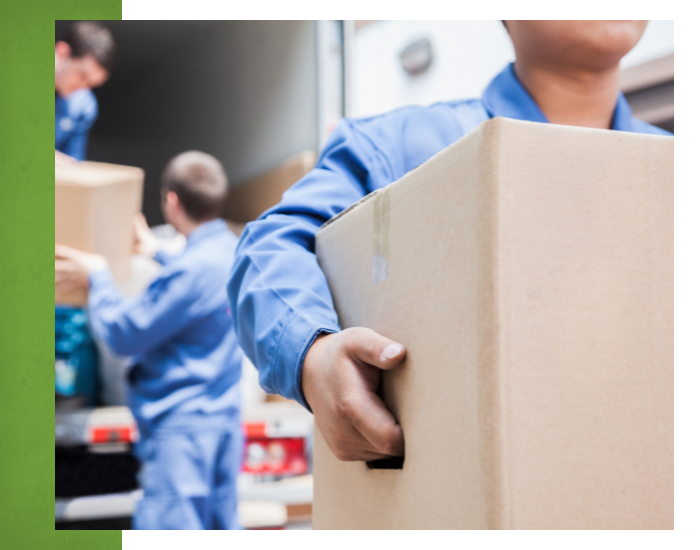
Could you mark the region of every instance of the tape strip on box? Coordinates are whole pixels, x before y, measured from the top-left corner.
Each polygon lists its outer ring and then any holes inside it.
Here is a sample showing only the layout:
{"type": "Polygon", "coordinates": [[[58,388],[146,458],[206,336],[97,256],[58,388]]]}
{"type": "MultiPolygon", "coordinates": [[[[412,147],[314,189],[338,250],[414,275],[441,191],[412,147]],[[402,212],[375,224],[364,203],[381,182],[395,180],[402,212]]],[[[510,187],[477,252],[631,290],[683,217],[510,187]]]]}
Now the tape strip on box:
{"type": "Polygon", "coordinates": [[[389,278],[390,270],[390,195],[389,186],[377,194],[374,201],[373,220],[373,284],[376,285],[382,281],[389,278]]]}

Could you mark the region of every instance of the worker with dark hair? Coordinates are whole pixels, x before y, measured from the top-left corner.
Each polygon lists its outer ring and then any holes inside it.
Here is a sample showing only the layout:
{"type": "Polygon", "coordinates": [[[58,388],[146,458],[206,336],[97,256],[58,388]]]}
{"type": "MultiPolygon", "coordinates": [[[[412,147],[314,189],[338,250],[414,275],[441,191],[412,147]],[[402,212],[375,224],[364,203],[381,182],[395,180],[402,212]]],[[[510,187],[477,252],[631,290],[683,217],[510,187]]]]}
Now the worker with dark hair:
{"type": "Polygon", "coordinates": [[[105,342],[116,355],[134,356],[128,376],[129,405],[137,421],[141,438],[134,450],[141,463],[140,482],[144,495],[134,515],[135,529],[238,529],[236,487],[243,451],[239,388],[242,354],[232,327],[225,286],[232,264],[237,240],[220,217],[227,191],[227,179],[221,164],[210,155],[190,150],[175,157],[166,166],[162,175],[162,208],[165,219],[187,238],[186,250],[176,257],[158,251],[158,242],[141,216],[136,224],[137,252],[151,256],[164,265],[162,271],[141,295],[126,299],[115,284],[104,257],[56,245],[57,266],[56,281],[58,290],[69,291],[82,281],[89,285],[88,311],[94,337],[105,342]]]}
{"type": "Polygon", "coordinates": [[[91,89],[102,85],[108,79],[114,63],[115,55],[114,41],[109,30],[97,22],[81,21],[72,24],[55,45],[55,145],[56,161],[66,162],[72,159],[85,160],[88,133],[98,115],[97,102],[91,89]]]}

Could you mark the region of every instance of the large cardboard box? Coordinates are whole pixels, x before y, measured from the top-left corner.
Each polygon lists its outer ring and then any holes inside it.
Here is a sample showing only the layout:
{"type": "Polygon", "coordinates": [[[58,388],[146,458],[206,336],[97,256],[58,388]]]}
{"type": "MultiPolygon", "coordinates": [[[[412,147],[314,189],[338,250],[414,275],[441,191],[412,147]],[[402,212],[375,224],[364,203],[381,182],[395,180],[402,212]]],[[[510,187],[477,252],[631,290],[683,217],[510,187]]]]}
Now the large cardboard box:
{"type": "MultiPolygon", "coordinates": [[[[135,214],[141,210],[144,174],[140,168],[93,162],[80,162],[65,166],[56,166],[55,175],[55,242],[88,252],[101,254],[106,257],[116,281],[121,282],[129,278],[131,257],[134,242],[133,223],[135,214]]],[[[82,305],[87,301],[86,291],[75,291],[67,294],[56,293],[56,303],[82,305]]]]}
{"type": "Polygon", "coordinates": [[[383,377],[384,397],[405,432],[406,449],[403,469],[371,469],[363,462],[341,462],[333,456],[317,430],[314,445],[314,529],[673,529],[673,138],[524,122],[498,118],[486,122],[403,178],[340,214],[318,232],[315,245],[343,327],[366,326],[407,346],[406,362],[383,377]]]}
{"type": "Polygon", "coordinates": [[[316,160],[316,154],[312,151],[302,151],[286,160],[274,168],[235,186],[230,189],[223,217],[230,221],[229,226],[234,233],[240,235],[245,224],[256,219],[265,211],[279,203],[284,192],[312,169],[316,160]]]}

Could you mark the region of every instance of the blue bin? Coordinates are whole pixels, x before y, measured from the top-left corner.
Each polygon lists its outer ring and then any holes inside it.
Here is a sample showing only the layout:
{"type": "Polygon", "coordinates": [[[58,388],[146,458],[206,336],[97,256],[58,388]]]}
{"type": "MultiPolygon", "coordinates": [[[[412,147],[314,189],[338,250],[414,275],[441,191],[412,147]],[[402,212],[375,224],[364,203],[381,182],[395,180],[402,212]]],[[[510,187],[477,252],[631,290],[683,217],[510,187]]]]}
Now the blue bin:
{"type": "Polygon", "coordinates": [[[97,367],[97,350],[88,329],[87,322],[87,316],[84,310],[65,306],[56,306],[55,329],[55,392],[66,397],[73,397],[80,396],[85,398],[87,407],[97,405],[98,384],[97,367]]]}

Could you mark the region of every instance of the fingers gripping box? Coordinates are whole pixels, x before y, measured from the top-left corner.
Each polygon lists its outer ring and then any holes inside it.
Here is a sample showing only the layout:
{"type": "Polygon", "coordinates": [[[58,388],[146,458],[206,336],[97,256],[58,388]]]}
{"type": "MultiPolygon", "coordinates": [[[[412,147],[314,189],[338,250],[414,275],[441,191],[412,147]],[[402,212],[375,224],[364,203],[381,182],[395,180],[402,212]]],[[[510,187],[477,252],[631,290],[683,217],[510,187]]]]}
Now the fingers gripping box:
{"type": "Polygon", "coordinates": [[[406,451],[402,469],[371,469],[363,462],[341,462],[333,456],[317,429],[314,452],[314,529],[673,529],[673,138],[543,124],[498,118],[486,122],[418,168],[331,220],[317,233],[316,250],[343,327],[364,326],[407,346],[406,361],[383,377],[384,398],[405,433],[406,451]]]}
{"type": "MultiPolygon", "coordinates": [[[[123,281],[129,276],[130,262],[134,242],[133,223],[135,214],[140,211],[143,191],[144,171],[139,168],[95,162],[78,162],[64,167],[57,166],[55,172],[55,242],[85,251],[105,255],[117,283],[123,281]]],[[[87,301],[86,292],[81,290],[63,294],[56,292],[56,303],[82,305],[87,301]]]]}

